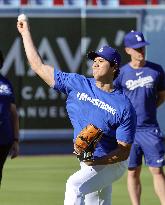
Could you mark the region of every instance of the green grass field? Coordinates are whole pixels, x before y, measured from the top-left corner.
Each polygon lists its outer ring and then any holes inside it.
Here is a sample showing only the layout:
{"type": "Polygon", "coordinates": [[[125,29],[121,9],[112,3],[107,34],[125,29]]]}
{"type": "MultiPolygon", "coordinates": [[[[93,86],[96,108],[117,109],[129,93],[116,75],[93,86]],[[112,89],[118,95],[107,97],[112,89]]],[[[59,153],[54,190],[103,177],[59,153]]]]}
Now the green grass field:
{"type": "MultiPolygon", "coordinates": [[[[65,183],[67,179],[75,170],[79,169],[79,163],[75,157],[76,156],[61,156],[56,155],[52,156],[48,156],[26,157],[20,157],[16,159],[12,160],[8,159],[6,163],[4,168],[3,179],[1,188],[0,193],[0,205],[63,205],[63,201],[65,188],[65,183]]],[[[148,170],[144,166],[142,173],[143,192],[142,197],[142,205],[158,205],[160,204],[154,193],[152,183],[152,179],[150,174],[148,170]]],[[[123,178],[116,182],[113,186],[113,205],[130,205],[126,185],[126,173],[123,178]]]]}

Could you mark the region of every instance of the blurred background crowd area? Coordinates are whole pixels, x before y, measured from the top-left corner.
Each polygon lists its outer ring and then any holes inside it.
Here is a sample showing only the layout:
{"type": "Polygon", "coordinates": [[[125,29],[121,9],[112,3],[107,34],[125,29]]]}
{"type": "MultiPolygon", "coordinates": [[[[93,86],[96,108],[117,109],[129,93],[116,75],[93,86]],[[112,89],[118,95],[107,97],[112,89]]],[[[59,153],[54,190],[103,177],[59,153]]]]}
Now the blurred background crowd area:
{"type": "Polygon", "coordinates": [[[0,6],[19,6],[42,6],[46,7],[57,6],[91,6],[95,7],[106,6],[111,6],[116,7],[124,5],[131,5],[129,6],[138,5],[165,5],[165,0],[0,0],[0,6]]]}

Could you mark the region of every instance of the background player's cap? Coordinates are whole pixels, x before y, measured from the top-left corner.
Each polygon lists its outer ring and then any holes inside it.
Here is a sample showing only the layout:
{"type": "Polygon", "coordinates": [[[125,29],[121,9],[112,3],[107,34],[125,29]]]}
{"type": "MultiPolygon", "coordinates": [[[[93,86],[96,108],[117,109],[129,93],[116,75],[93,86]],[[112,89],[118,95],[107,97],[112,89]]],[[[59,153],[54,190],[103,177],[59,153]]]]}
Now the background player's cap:
{"type": "Polygon", "coordinates": [[[142,33],[143,32],[135,31],[132,30],[132,31],[126,34],[124,38],[124,43],[125,47],[132,48],[136,48],[134,49],[138,48],[143,47],[150,44],[148,43],[150,42],[145,41],[144,37],[142,33]]]}
{"type": "Polygon", "coordinates": [[[121,61],[121,57],[117,50],[113,48],[108,46],[105,46],[103,47],[96,52],[92,51],[90,51],[87,55],[88,58],[92,60],[93,60],[97,57],[101,57],[110,62],[113,62],[119,66],[121,61]]]}

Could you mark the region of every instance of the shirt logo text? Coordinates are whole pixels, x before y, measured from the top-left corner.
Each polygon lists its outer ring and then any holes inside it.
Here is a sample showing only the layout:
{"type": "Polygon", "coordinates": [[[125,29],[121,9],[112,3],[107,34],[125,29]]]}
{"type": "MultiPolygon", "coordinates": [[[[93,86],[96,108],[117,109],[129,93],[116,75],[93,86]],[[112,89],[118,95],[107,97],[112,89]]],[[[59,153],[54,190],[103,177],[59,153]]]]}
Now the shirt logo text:
{"type": "Polygon", "coordinates": [[[87,95],[89,94],[83,93],[79,93],[78,91],[77,96],[78,100],[87,101],[93,104],[93,105],[98,107],[104,110],[105,110],[113,115],[117,114],[116,113],[116,109],[115,109],[111,106],[102,101],[98,99],[93,98],[89,96],[87,95]]]}

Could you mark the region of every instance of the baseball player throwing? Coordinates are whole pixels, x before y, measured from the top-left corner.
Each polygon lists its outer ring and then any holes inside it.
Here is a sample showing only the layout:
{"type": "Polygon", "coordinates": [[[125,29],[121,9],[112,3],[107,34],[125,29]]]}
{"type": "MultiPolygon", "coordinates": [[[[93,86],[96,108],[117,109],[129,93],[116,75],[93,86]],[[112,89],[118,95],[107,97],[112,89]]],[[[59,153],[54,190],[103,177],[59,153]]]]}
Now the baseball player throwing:
{"type": "MultiPolygon", "coordinates": [[[[67,179],[64,205],[111,205],[111,197],[112,183],[121,177],[126,169],[127,165],[127,159],[129,155],[130,149],[133,142],[136,124],[136,117],[134,109],[127,97],[118,90],[114,89],[112,81],[117,75],[119,71],[120,59],[120,55],[115,48],[107,46],[102,47],[99,51],[88,53],[88,58],[94,61],[92,66],[93,74],[93,78],[86,78],[85,76],[74,73],[65,73],[49,65],[45,65],[37,51],[34,45],[29,28],[28,22],[26,18],[18,18],[17,27],[22,37],[26,55],[33,71],[37,73],[47,84],[57,90],[66,94],[67,96],[66,106],[68,114],[74,129],[74,137],[73,142],[76,143],[77,135],[81,141],[84,140],[87,144],[89,139],[84,139],[83,131],[87,134],[88,130],[94,129],[98,133],[102,133],[101,137],[93,150],[92,155],[88,155],[78,156],[80,163],[80,170],[75,173],[67,179]]],[[[78,148],[82,146],[82,144],[76,147],[76,153],[78,153],[78,148]]]]}

